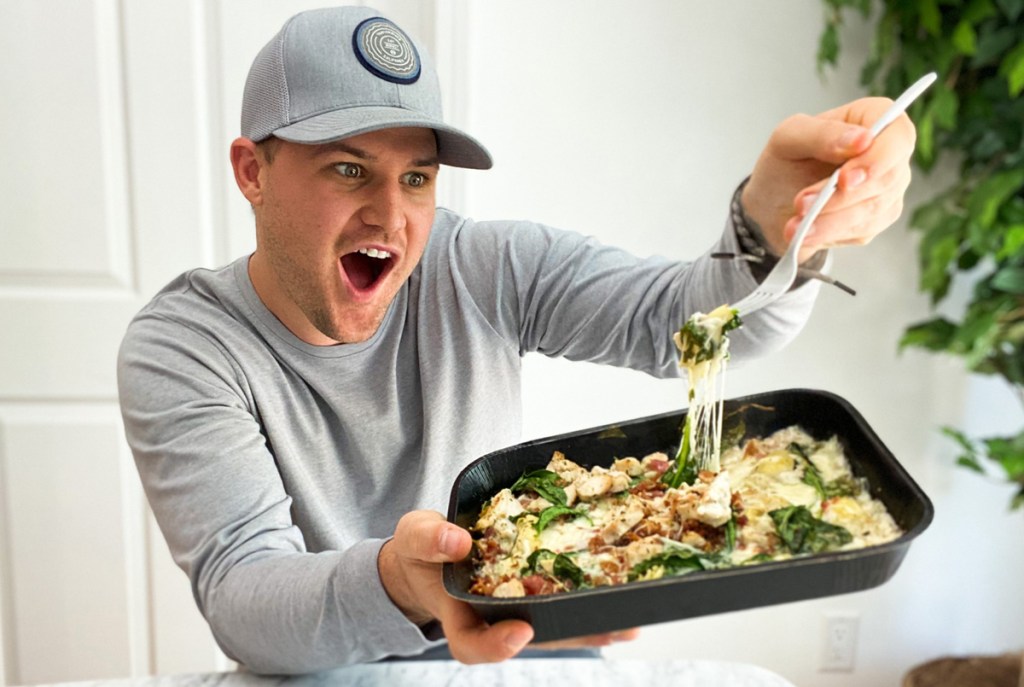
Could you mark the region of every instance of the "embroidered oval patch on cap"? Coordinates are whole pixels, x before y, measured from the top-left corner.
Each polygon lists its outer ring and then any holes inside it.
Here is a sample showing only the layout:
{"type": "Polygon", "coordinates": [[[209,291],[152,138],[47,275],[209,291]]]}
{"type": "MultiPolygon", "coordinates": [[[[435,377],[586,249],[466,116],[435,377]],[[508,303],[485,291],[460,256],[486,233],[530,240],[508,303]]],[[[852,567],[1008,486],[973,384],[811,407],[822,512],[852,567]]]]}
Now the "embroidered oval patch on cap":
{"type": "Polygon", "coordinates": [[[413,43],[401,29],[389,20],[379,17],[366,20],[359,24],[353,35],[353,45],[355,53],[363,66],[378,77],[395,83],[408,84],[415,82],[420,77],[420,59],[413,43]]]}

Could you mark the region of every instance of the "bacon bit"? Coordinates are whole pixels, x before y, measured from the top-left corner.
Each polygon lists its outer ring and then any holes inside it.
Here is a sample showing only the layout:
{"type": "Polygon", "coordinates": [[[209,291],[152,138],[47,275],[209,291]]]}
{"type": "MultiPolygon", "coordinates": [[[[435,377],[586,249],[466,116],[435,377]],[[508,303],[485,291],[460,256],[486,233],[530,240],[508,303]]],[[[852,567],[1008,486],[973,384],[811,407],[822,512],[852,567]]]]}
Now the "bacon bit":
{"type": "Polygon", "coordinates": [[[710,551],[720,547],[724,541],[724,528],[717,528],[697,520],[693,519],[687,519],[682,526],[682,534],[691,532],[700,536],[705,542],[704,550],[710,551]]]}
{"type": "Polygon", "coordinates": [[[639,539],[665,534],[665,530],[661,523],[651,520],[644,520],[634,527],[632,532],[638,540],[639,539]]]}
{"type": "Polygon", "coordinates": [[[640,482],[629,490],[630,493],[641,498],[651,500],[664,495],[667,489],[667,485],[655,480],[640,482]]]}
{"type": "MultiPolygon", "coordinates": [[[[492,562],[502,554],[500,546],[494,537],[493,532],[488,531],[485,538],[474,541],[478,559],[485,562],[492,562]]],[[[489,531],[494,528],[488,528],[489,531]]]]}
{"type": "Polygon", "coordinates": [[[669,468],[671,464],[669,461],[658,459],[651,459],[646,466],[649,471],[653,471],[658,476],[664,474],[669,468]]]}
{"type": "Polygon", "coordinates": [[[553,581],[539,574],[535,574],[522,578],[523,588],[528,596],[547,594],[557,591],[557,587],[553,581]]]}
{"type": "Polygon", "coordinates": [[[613,559],[604,559],[599,564],[603,572],[610,576],[614,576],[622,572],[622,563],[613,559]]]}
{"type": "Polygon", "coordinates": [[[753,456],[757,457],[761,457],[762,455],[760,443],[750,438],[745,444],[743,452],[743,457],[749,457],[753,456]]]}

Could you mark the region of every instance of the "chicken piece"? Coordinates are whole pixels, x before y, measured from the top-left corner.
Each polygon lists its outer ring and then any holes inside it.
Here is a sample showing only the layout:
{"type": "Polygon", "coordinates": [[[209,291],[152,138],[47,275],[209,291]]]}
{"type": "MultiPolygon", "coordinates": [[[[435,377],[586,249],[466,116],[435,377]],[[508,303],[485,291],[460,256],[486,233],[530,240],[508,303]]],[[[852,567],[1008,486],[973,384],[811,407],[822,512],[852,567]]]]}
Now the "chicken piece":
{"type": "Polygon", "coordinates": [[[503,519],[507,520],[524,512],[524,508],[511,490],[506,488],[500,491],[483,507],[474,529],[483,531],[490,527],[494,526],[497,521],[503,519]]]}
{"type": "Polygon", "coordinates": [[[731,492],[727,472],[721,472],[711,480],[710,484],[699,481],[693,485],[678,489],[668,500],[669,505],[673,507],[681,521],[692,519],[717,527],[724,525],[732,517],[731,504],[731,492]]]}
{"type": "Polygon", "coordinates": [[[513,598],[522,597],[526,595],[525,589],[522,582],[517,578],[511,578],[498,585],[492,592],[492,596],[496,598],[513,598]]]}
{"type": "Polygon", "coordinates": [[[627,569],[631,569],[640,563],[663,552],[665,548],[665,544],[660,537],[649,537],[629,543],[623,550],[624,560],[627,569]]]}
{"type": "Polygon", "coordinates": [[[612,544],[617,541],[644,518],[645,512],[640,500],[631,496],[625,503],[617,504],[609,515],[607,525],[601,530],[600,534],[605,543],[612,544]]]}
{"type": "Polygon", "coordinates": [[[732,499],[728,473],[723,471],[716,476],[708,486],[697,507],[697,519],[714,527],[722,526],[732,518],[731,501],[732,499]]]}
{"type": "Polygon", "coordinates": [[[600,466],[594,466],[591,471],[576,479],[574,483],[578,497],[582,500],[590,500],[609,493],[619,493],[629,488],[631,480],[628,474],[614,470],[609,470],[600,466]]]}
{"type": "Polygon", "coordinates": [[[555,451],[546,468],[560,476],[564,482],[569,483],[575,482],[580,476],[588,474],[586,469],[574,462],[570,460],[561,452],[555,451]]]}
{"type": "Polygon", "coordinates": [[[635,477],[643,474],[644,470],[642,464],[634,457],[626,457],[614,461],[611,470],[627,474],[631,477],[635,477]]]}
{"type": "Polygon", "coordinates": [[[612,480],[609,474],[595,474],[591,473],[577,479],[574,483],[579,498],[585,501],[592,500],[609,492],[612,486],[612,480]]]}

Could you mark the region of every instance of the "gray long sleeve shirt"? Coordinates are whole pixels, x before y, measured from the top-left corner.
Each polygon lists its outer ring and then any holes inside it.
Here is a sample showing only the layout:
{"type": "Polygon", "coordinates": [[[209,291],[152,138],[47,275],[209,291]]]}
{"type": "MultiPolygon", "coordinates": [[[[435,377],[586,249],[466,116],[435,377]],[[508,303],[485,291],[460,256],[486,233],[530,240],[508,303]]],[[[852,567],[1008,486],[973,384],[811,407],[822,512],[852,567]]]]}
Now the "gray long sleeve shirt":
{"type": "MultiPolygon", "coordinates": [[[[433,643],[390,602],[377,574],[377,552],[404,513],[423,508],[444,512],[455,475],[471,460],[519,440],[521,357],[528,352],[630,367],[660,377],[679,375],[671,335],[694,310],[706,311],[747,294],[756,284],[744,265],[705,257],[688,264],[657,258],[639,259],[581,236],[523,222],[474,222],[439,209],[423,259],[397,297],[376,334],[365,343],[318,347],[297,340],[263,305],[248,278],[246,257],[218,270],[192,270],[170,283],[133,319],[122,345],[117,372],[126,431],[148,498],[176,562],[188,574],[197,603],[224,652],[257,673],[299,673],[424,651],[433,643]]],[[[730,338],[734,360],[770,352],[794,337],[809,314],[818,287],[812,282],[752,316],[730,338]]],[[[715,250],[738,252],[732,227],[728,226],[715,250]]]]}

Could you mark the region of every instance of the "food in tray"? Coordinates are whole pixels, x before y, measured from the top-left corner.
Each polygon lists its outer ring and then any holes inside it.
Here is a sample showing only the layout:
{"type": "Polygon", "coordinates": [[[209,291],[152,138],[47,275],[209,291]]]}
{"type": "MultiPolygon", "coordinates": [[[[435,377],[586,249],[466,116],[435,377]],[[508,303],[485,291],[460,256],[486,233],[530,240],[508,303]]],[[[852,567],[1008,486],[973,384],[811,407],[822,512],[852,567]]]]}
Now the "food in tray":
{"type": "Polygon", "coordinates": [[[818,441],[796,425],[728,448],[722,453],[720,472],[700,471],[687,480],[676,480],[684,470],[664,453],[616,459],[611,466],[587,469],[556,451],[545,469],[525,473],[512,487],[500,490],[484,505],[472,530],[475,536],[472,593],[495,597],[519,597],[568,591],[778,560],[830,551],[855,549],[891,541],[903,534],[881,502],[871,496],[864,480],[853,475],[838,438],[818,441]]]}

